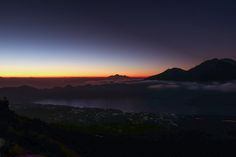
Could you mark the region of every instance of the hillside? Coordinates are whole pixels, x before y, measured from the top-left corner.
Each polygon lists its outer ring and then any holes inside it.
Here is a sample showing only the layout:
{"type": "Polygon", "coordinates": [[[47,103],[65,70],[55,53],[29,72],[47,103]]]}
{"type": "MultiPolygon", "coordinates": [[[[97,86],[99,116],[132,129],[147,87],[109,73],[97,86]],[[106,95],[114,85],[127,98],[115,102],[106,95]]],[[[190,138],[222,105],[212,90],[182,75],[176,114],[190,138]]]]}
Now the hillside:
{"type": "Polygon", "coordinates": [[[78,153],[73,149],[64,141],[56,136],[60,134],[65,134],[65,132],[59,129],[50,126],[44,123],[39,120],[33,120],[23,117],[16,115],[13,111],[9,110],[8,105],[8,101],[4,100],[0,100],[0,132],[1,136],[0,141],[0,155],[6,157],[22,157],[26,156],[37,157],[65,157],[69,156],[74,157],[79,157],[78,153]]]}

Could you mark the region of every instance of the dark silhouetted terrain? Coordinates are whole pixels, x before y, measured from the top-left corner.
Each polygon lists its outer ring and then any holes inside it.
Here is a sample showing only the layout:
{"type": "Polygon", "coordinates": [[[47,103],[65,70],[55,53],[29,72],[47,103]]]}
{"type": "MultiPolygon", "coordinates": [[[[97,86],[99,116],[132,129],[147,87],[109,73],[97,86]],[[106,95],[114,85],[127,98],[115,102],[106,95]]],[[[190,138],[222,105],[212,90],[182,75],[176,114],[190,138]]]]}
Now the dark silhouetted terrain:
{"type": "Polygon", "coordinates": [[[0,152],[5,156],[26,156],[30,154],[40,155],[44,157],[92,157],[96,156],[101,157],[118,157],[122,156],[151,157],[155,156],[164,157],[197,157],[201,156],[212,157],[228,157],[236,155],[235,148],[236,141],[235,137],[236,133],[235,117],[225,116],[187,116],[163,114],[133,113],[126,113],[116,110],[88,109],[83,109],[67,107],[44,106],[26,105],[22,104],[22,108],[14,108],[15,112],[22,116],[16,115],[13,111],[1,112],[0,120],[1,131],[1,140],[4,140],[3,146],[0,152]],[[48,123],[47,124],[39,120],[33,118],[38,118],[48,123]],[[28,118],[21,117],[26,115],[28,118]]]}
{"type": "MultiPolygon", "coordinates": [[[[235,112],[236,108],[236,83],[233,79],[234,73],[235,61],[228,59],[214,59],[205,62],[188,71],[185,71],[177,68],[171,69],[159,75],[160,78],[176,78],[177,81],[145,80],[128,78],[118,75],[112,76],[112,79],[107,78],[83,79],[82,84],[76,84],[80,82],[77,77],[76,79],[56,80],[62,83],[59,87],[38,88],[30,86],[27,81],[20,86],[12,87],[4,87],[0,88],[0,95],[9,97],[11,104],[6,106],[6,99],[4,99],[5,103],[0,103],[0,129],[0,142],[3,146],[0,152],[7,157],[16,157],[20,155],[35,154],[44,157],[118,157],[122,156],[151,157],[155,156],[162,157],[227,157],[236,156],[235,148],[236,142],[236,116],[235,112]],[[211,73],[218,82],[210,82],[214,78],[207,74],[211,73]],[[223,72],[222,77],[218,76],[218,72],[223,72]],[[188,77],[189,81],[181,80],[188,77]],[[197,82],[190,82],[196,78],[197,82]]],[[[52,79],[47,81],[56,81],[52,79]]]]}
{"type": "Polygon", "coordinates": [[[206,82],[217,81],[226,81],[235,80],[236,78],[236,61],[235,61],[231,59],[211,59],[213,60],[208,60],[187,71],[177,68],[169,69],[164,72],[157,75],[152,76],[146,79],[154,80],[158,80],[177,81],[202,81],[206,82]]]}
{"type": "Polygon", "coordinates": [[[116,75],[112,75],[108,77],[108,79],[112,79],[117,80],[122,79],[120,80],[125,79],[129,79],[129,77],[125,75],[114,74],[116,75]]]}

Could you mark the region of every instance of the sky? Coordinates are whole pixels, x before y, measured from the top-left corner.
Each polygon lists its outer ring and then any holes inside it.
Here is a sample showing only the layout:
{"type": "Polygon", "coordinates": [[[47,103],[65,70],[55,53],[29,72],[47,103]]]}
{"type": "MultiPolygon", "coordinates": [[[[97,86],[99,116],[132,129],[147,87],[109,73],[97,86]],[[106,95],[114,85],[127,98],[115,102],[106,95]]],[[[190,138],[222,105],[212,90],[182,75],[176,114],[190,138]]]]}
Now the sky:
{"type": "Polygon", "coordinates": [[[119,74],[133,76],[148,76],[159,73],[168,68],[177,67],[188,69],[205,60],[215,58],[229,58],[236,59],[236,2],[223,0],[221,1],[214,0],[194,1],[190,0],[186,1],[178,0],[111,0],[107,1],[101,0],[88,0],[84,1],[76,0],[14,0],[2,0],[0,4],[0,76],[7,77],[68,77],[107,76],[115,74],[119,74]]]}

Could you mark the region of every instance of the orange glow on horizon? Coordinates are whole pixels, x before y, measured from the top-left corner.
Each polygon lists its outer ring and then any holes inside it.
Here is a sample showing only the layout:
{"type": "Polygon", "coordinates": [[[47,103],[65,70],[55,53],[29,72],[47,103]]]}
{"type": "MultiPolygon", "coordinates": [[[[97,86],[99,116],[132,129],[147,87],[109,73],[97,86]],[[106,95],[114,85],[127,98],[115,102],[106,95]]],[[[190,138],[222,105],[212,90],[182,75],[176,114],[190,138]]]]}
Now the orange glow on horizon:
{"type": "Polygon", "coordinates": [[[50,78],[81,77],[106,77],[117,74],[121,75],[125,75],[129,77],[143,78],[154,75],[160,73],[155,69],[157,68],[147,70],[147,69],[142,68],[138,69],[136,69],[132,67],[127,67],[124,71],[124,67],[120,68],[119,67],[95,66],[91,66],[87,67],[81,65],[79,69],[78,66],[61,66],[63,65],[51,66],[42,65],[34,66],[27,65],[21,66],[17,66],[12,65],[8,66],[3,66],[0,70],[0,77],[6,77],[4,78],[15,77],[23,78],[21,77],[27,78],[25,77],[46,78],[50,78]]]}
{"type": "Polygon", "coordinates": [[[109,72],[99,73],[82,73],[84,74],[77,73],[59,72],[51,72],[47,73],[33,72],[34,73],[21,72],[17,71],[19,72],[11,73],[1,73],[0,71],[0,77],[7,78],[31,78],[29,77],[36,78],[68,78],[85,77],[106,77],[117,74],[121,75],[125,75],[129,77],[142,78],[144,78],[152,75],[154,74],[140,73],[129,73],[115,72],[107,73],[109,72]]]}
{"type": "MultiPolygon", "coordinates": [[[[34,75],[30,74],[18,75],[11,74],[7,75],[1,75],[0,73],[0,77],[5,78],[70,78],[83,77],[87,78],[86,77],[90,78],[95,77],[93,78],[105,77],[109,77],[109,76],[117,74],[118,73],[113,73],[111,74],[103,74],[105,75],[100,74],[94,75],[96,74],[92,75],[75,75],[71,74],[70,76],[70,74],[66,75],[61,74],[61,75],[41,74],[34,75]]],[[[134,74],[128,75],[130,74],[119,73],[121,75],[125,75],[129,77],[138,78],[144,78],[152,75],[153,74],[148,75],[134,74]]]]}

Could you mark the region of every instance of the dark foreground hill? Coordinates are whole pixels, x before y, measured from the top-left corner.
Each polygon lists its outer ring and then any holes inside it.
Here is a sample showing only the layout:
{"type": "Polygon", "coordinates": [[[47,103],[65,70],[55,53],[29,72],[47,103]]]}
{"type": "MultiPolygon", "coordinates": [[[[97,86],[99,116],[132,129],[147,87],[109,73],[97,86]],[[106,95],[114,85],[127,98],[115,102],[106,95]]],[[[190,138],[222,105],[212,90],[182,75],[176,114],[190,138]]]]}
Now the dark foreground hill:
{"type": "Polygon", "coordinates": [[[0,156],[7,157],[29,157],[27,156],[34,157],[66,157],[64,156],[79,157],[78,153],[68,144],[56,135],[63,134],[67,134],[59,129],[50,126],[44,123],[39,120],[31,120],[27,118],[16,115],[13,111],[9,110],[8,105],[8,101],[4,100],[0,100],[0,156]]]}
{"type": "Polygon", "coordinates": [[[231,59],[211,59],[213,60],[208,60],[187,71],[177,68],[169,69],[157,75],[152,76],[146,79],[153,80],[158,80],[177,81],[201,81],[205,82],[216,81],[226,81],[235,80],[236,78],[236,61],[235,61],[231,59]]]}

